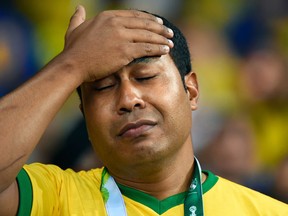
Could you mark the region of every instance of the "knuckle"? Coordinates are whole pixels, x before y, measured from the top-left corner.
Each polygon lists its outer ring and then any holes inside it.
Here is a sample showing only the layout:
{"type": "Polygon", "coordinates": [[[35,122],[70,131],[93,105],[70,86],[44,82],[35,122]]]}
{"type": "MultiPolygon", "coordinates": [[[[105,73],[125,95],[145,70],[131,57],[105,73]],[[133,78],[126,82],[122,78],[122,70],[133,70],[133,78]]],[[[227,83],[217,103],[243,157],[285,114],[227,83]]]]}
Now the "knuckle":
{"type": "Polygon", "coordinates": [[[145,52],[148,54],[149,54],[153,51],[152,46],[151,44],[145,44],[144,47],[145,52]]]}
{"type": "Polygon", "coordinates": [[[108,21],[112,18],[114,17],[112,13],[109,11],[102,11],[104,12],[100,12],[97,16],[97,19],[102,20],[102,22],[108,21]]]}
{"type": "Polygon", "coordinates": [[[150,21],[146,19],[144,22],[145,27],[148,28],[150,27],[150,21]]]}
{"type": "Polygon", "coordinates": [[[117,28],[113,30],[115,31],[113,33],[115,38],[119,39],[124,38],[125,34],[125,33],[126,32],[121,29],[117,28]]]}
{"type": "Polygon", "coordinates": [[[101,17],[110,17],[111,16],[111,12],[109,11],[103,11],[99,13],[98,16],[101,17]]]}
{"type": "Polygon", "coordinates": [[[150,41],[153,39],[153,34],[150,32],[149,31],[146,35],[147,40],[150,41]]]}
{"type": "Polygon", "coordinates": [[[118,21],[117,17],[110,17],[109,16],[108,21],[110,25],[111,26],[115,27],[120,26],[118,25],[122,23],[118,23],[120,22],[118,21]]]}
{"type": "Polygon", "coordinates": [[[136,10],[132,10],[132,12],[135,18],[136,17],[140,17],[141,13],[140,15],[140,11],[136,10]]]}

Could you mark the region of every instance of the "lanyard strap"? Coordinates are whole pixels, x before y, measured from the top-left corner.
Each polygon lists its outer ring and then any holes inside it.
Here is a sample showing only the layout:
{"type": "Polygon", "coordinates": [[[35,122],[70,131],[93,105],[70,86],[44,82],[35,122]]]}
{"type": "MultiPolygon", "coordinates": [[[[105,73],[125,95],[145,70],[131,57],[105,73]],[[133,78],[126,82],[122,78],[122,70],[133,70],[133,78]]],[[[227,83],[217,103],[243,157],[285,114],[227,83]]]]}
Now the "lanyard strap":
{"type": "Polygon", "coordinates": [[[202,173],[200,164],[196,157],[194,157],[195,159],[195,166],[193,174],[192,182],[187,193],[184,203],[184,215],[187,216],[203,216],[204,214],[204,209],[202,196],[203,192],[202,188],[201,179],[202,173]]]}
{"type": "Polygon", "coordinates": [[[102,173],[101,185],[100,190],[105,204],[106,210],[108,216],[127,216],[125,204],[121,193],[113,177],[109,175],[108,171],[107,171],[106,167],[105,167],[102,173]]]}
{"type": "MultiPolygon", "coordinates": [[[[102,174],[101,184],[100,189],[105,205],[108,216],[127,216],[126,207],[121,193],[113,177],[109,175],[109,174],[106,168],[104,168],[102,174]]],[[[203,194],[201,180],[201,170],[200,163],[195,156],[195,166],[193,174],[192,181],[186,196],[184,203],[184,216],[203,216],[204,214],[202,195],[203,194]]]]}

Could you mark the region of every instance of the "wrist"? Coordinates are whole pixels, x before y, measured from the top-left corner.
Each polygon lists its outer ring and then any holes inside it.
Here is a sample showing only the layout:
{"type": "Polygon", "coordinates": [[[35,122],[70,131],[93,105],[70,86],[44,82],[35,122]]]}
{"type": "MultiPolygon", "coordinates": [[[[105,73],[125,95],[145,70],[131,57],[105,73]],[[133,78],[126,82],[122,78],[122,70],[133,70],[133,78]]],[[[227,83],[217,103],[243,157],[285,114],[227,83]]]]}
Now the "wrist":
{"type": "Polygon", "coordinates": [[[77,88],[79,86],[85,81],[85,77],[83,72],[80,67],[79,62],[76,62],[72,57],[68,55],[64,52],[62,52],[52,60],[49,64],[50,67],[50,65],[55,68],[58,72],[62,74],[64,79],[63,81],[66,82],[68,81],[77,88]]]}

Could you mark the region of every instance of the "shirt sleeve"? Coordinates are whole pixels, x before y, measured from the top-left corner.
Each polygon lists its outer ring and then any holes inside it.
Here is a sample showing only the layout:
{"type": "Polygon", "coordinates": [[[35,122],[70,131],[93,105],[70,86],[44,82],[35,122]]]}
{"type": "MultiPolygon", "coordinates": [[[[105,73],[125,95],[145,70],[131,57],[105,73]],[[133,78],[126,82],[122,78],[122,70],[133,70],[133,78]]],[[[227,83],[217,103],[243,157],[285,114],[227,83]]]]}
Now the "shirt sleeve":
{"type": "Polygon", "coordinates": [[[35,215],[59,215],[60,207],[60,200],[59,195],[62,189],[63,185],[63,170],[56,166],[52,165],[46,165],[38,163],[34,163],[29,165],[25,165],[18,175],[17,178],[18,185],[20,198],[19,201],[18,216],[35,215]]]}
{"type": "Polygon", "coordinates": [[[26,171],[22,168],[19,173],[16,179],[18,184],[19,194],[19,205],[18,209],[17,216],[27,216],[31,215],[32,205],[33,195],[31,182],[29,177],[26,171]]]}

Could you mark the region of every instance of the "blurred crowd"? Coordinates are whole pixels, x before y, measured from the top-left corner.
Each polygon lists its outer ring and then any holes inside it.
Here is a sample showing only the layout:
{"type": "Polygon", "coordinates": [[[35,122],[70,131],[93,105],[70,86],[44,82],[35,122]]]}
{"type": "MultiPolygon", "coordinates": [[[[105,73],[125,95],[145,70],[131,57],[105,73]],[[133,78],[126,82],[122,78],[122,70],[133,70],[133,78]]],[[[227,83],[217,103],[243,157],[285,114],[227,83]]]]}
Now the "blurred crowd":
{"type": "MultiPolygon", "coordinates": [[[[202,163],[203,168],[211,170],[217,174],[267,194],[288,203],[288,128],[286,124],[288,120],[288,2],[284,0],[232,0],[223,0],[215,2],[204,0],[200,1],[182,0],[145,0],[80,0],[46,1],[2,0],[0,4],[0,97],[8,93],[30,77],[62,50],[64,43],[64,35],[71,15],[78,4],[83,4],[87,10],[88,18],[105,9],[129,8],[146,10],[163,16],[174,22],[186,35],[191,50],[193,70],[197,73],[200,88],[199,109],[193,113],[193,141],[196,154],[202,163]]],[[[29,161],[36,161],[56,164],[63,168],[86,169],[101,165],[90,146],[82,116],[78,108],[79,100],[75,92],[49,127],[29,161]]]]}

